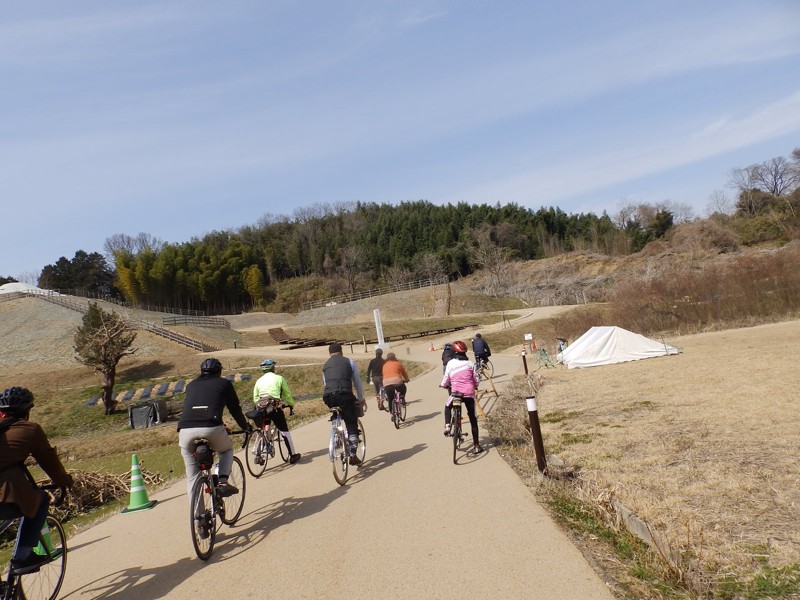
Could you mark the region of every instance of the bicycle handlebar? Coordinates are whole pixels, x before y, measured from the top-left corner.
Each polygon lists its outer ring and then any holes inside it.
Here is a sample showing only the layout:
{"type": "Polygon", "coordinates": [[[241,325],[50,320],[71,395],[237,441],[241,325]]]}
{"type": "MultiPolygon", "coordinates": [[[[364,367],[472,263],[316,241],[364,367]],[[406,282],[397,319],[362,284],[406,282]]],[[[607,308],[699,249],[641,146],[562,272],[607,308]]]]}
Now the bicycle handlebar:
{"type": "Polygon", "coordinates": [[[39,488],[47,492],[52,492],[58,490],[58,494],[52,494],[54,498],[53,507],[60,507],[63,503],[66,497],[68,490],[66,486],[60,486],[53,484],[47,484],[45,485],[40,485],[39,488]]]}

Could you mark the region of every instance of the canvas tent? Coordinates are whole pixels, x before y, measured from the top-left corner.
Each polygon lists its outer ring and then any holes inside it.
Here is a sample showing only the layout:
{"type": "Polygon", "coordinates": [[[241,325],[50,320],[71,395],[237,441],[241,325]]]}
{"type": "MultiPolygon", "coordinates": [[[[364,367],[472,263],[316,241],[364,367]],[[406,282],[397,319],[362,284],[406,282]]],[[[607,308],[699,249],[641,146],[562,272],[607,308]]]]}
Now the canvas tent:
{"type": "Polygon", "coordinates": [[[563,351],[557,354],[557,361],[564,364],[569,368],[580,368],[612,364],[660,356],[679,354],[676,348],[615,326],[594,326],[576,340],[563,351]]]}

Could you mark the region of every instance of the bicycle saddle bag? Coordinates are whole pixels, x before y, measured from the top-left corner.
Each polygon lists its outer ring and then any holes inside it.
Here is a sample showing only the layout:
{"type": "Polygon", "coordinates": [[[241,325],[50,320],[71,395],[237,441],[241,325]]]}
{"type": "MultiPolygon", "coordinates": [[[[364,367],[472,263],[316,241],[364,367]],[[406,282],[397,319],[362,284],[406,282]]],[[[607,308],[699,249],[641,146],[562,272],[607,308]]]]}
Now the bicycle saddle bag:
{"type": "Polygon", "coordinates": [[[205,468],[210,468],[213,462],[213,452],[205,439],[196,444],[195,449],[193,453],[197,466],[202,469],[205,468]]]}
{"type": "Polygon", "coordinates": [[[245,415],[247,418],[252,420],[258,427],[262,426],[268,414],[267,410],[260,408],[256,408],[246,412],[245,415]]]}

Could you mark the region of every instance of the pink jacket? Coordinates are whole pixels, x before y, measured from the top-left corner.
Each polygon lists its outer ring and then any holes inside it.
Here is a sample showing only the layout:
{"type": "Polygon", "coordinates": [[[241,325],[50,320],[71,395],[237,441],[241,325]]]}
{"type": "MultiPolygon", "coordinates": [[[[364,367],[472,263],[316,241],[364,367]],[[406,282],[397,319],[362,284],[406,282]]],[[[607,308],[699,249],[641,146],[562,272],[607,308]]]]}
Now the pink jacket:
{"type": "Polygon", "coordinates": [[[466,397],[474,397],[478,385],[478,381],[474,369],[473,363],[468,360],[453,358],[447,363],[442,381],[439,387],[450,387],[451,392],[460,392],[466,397]]]}

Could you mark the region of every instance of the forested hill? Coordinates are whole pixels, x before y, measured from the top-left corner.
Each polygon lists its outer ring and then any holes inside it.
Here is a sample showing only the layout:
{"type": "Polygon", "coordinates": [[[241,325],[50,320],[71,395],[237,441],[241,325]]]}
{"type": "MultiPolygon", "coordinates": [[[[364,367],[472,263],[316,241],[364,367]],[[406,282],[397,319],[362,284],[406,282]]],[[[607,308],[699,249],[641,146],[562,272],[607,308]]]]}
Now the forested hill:
{"type": "MultiPolygon", "coordinates": [[[[386,285],[398,285],[421,279],[436,280],[484,270],[497,287],[503,277],[503,267],[513,260],[531,260],[577,250],[615,257],[637,252],[656,239],[680,238],[682,228],[693,225],[711,245],[723,252],[737,247],[797,238],[800,227],[800,184],[766,192],[755,175],[763,174],[767,164],[750,167],[754,174],[744,179],[735,205],[694,223],[685,208],[671,203],[629,205],[615,215],[568,214],[557,208],[526,209],[517,205],[460,204],[439,206],[426,201],[405,202],[398,205],[367,203],[316,206],[296,210],[292,217],[266,215],[255,225],[214,233],[182,243],[165,243],[143,232],[136,237],[117,233],[106,240],[106,254],[113,257],[113,269],[101,254],[78,251],[72,261],[64,258],[44,268],[37,284],[46,289],[73,289],[120,296],[129,303],[228,314],[254,309],[296,312],[305,302],[386,285]]],[[[800,148],[788,166],[796,184],[800,183],[800,148]]]]}
{"type": "MultiPolygon", "coordinates": [[[[574,248],[591,248],[604,253],[628,253],[664,233],[672,224],[671,212],[663,210],[645,226],[633,220],[620,229],[608,216],[589,214],[570,215],[553,208],[534,211],[512,204],[501,206],[460,204],[439,206],[423,201],[394,204],[357,203],[338,207],[320,206],[296,212],[292,218],[267,216],[254,226],[243,227],[237,231],[217,232],[181,244],[163,244],[147,239],[146,245],[121,235],[110,239],[117,274],[116,287],[128,302],[228,313],[269,305],[278,298],[280,288],[297,278],[318,278],[315,284],[298,292],[295,302],[349,292],[377,285],[403,283],[415,279],[468,274],[493,259],[485,253],[494,252],[496,257],[532,259],[574,248]]],[[[283,293],[280,310],[294,310],[283,293]]]]}

